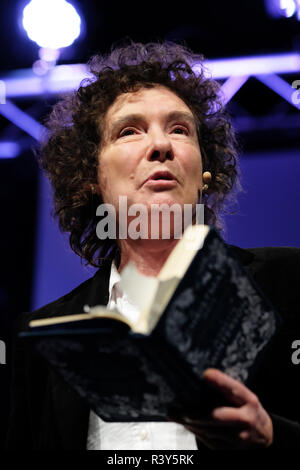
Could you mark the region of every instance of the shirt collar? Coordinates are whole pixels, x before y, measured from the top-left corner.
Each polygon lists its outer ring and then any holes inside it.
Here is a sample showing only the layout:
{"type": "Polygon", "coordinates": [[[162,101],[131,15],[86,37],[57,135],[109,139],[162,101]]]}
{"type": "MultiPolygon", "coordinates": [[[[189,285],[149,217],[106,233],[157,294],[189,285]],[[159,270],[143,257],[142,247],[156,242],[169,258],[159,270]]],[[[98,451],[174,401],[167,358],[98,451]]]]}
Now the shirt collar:
{"type": "Polygon", "coordinates": [[[120,275],[117,269],[114,261],[113,261],[111,266],[111,270],[109,284],[109,300],[110,300],[112,295],[112,291],[115,286],[117,287],[117,283],[118,285],[121,279],[120,275]]]}

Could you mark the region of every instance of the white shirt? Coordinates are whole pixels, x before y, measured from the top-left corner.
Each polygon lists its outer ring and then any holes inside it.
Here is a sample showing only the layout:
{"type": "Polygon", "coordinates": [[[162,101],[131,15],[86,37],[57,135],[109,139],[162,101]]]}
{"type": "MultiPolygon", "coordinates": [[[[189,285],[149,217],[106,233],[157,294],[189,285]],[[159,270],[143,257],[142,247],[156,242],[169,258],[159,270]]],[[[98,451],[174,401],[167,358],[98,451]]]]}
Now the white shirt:
{"type": "MultiPolygon", "coordinates": [[[[105,422],[91,410],[90,412],[88,436],[87,441],[87,450],[196,450],[197,446],[194,434],[184,428],[185,426],[172,422],[105,422]]],[[[138,318],[139,313],[137,309],[123,292],[120,286],[120,276],[114,263],[112,264],[109,286],[109,300],[106,308],[112,309],[116,307],[125,316],[133,322],[138,318]]]]}

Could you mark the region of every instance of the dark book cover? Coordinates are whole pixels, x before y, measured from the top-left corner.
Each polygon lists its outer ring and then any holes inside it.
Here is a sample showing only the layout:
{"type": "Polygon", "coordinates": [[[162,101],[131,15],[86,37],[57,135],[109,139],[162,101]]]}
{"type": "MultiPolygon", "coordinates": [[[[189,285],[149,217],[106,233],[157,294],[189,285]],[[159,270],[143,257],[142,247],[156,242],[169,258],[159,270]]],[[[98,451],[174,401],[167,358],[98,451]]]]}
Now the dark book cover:
{"type": "Polygon", "coordinates": [[[280,327],[282,320],[251,277],[244,269],[234,254],[214,229],[210,229],[202,247],[195,255],[185,275],[178,285],[162,316],[150,335],[134,333],[124,322],[105,318],[36,327],[20,334],[24,339],[33,341],[33,345],[50,364],[90,405],[93,410],[105,421],[165,421],[169,409],[175,406],[192,408],[203,414],[209,413],[214,406],[227,405],[220,394],[204,383],[202,376],[206,368],[214,367],[249,386],[264,353],[280,327]]]}

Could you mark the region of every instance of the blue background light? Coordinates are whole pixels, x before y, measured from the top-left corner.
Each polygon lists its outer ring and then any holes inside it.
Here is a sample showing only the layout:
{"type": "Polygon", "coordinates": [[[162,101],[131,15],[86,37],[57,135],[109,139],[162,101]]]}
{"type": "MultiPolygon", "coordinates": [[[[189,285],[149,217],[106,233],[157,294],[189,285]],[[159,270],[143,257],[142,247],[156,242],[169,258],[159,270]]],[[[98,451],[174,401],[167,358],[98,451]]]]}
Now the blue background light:
{"type": "Polygon", "coordinates": [[[18,156],[20,154],[21,150],[20,146],[18,143],[7,141],[8,142],[2,141],[4,142],[0,142],[0,159],[14,158],[18,156]]]}

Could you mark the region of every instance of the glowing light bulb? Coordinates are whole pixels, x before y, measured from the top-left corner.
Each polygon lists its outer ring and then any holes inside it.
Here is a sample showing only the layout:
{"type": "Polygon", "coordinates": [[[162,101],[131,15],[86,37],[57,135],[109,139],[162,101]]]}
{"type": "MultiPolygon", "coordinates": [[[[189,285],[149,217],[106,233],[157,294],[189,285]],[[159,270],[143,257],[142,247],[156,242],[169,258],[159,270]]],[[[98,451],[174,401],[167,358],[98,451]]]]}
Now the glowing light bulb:
{"type": "Polygon", "coordinates": [[[29,38],[38,44],[40,47],[52,49],[61,49],[59,48],[70,46],[80,34],[81,19],[73,5],[64,0],[33,0],[24,7],[23,14],[23,25],[29,38]]]}

